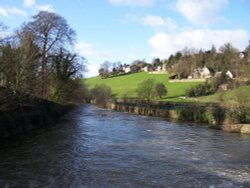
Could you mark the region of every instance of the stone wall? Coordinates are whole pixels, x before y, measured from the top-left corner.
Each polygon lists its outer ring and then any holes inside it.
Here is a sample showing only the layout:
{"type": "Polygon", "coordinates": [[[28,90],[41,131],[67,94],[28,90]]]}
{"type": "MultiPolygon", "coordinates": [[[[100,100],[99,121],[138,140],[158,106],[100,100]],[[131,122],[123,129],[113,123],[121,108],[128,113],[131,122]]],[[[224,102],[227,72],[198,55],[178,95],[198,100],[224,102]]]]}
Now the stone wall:
{"type": "Polygon", "coordinates": [[[155,102],[146,103],[145,101],[137,100],[132,100],[118,99],[108,104],[108,108],[113,110],[135,114],[149,116],[163,117],[171,121],[192,122],[203,123],[207,125],[212,128],[221,129],[225,131],[231,132],[246,133],[250,133],[250,124],[232,124],[230,127],[230,124],[225,124],[227,118],[226,115],[226,109],[225,109],[214,103],[207,104],[193,103],[181,103],[154,101],[155,102]]]}

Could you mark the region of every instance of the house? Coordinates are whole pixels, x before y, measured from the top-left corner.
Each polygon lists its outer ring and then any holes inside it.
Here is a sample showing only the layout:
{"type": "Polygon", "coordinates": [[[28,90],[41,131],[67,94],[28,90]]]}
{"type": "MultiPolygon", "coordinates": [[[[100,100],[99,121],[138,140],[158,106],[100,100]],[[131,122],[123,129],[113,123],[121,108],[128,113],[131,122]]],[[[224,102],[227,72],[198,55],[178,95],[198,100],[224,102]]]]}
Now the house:
{"type": "Polygon", "coordinates": [[[127,73],[131,72],[131,69],[129,65],[125,65],[123,66],[123,70],[126,74],[127,73]]]}
{"type": "Polygon", "coordinates": [[[162,66],[157,66],[156,69],[157,72],[161,72],[162,70],[162,66]]]}
{"type": "Polygon", "coordinates": [[[201,68],[196,68],[196,70],[195,68],[190,76],[187,76],[191,79],[200,79],[202,70],[201,68]]]}
{"type": "Polygon", "coordinates": [[[210,78],[214,76],[214,70],[210,68],[204,67],[201,72],[201,74],[200,72],[201,78],[206,79],[210,78]]]}
{"type": "Polygon", "coordinates": [[[163,64],[162,69],[162,71],[167,72],[167,64],[163,64]]]}
{"type": "Polygon", "coordinates": [[[190,79],[207,79],[213,77],[215,73],[214,72],[212,69],[208,68],[205,66],[204,68],[200,68],[194,69],[194,70],[190,76],[187,77],[190,79]]]}
{"type": "Polygon", "coordinates": [[[231,71],[228,70],[226,73],[226,77],[227,76],[232,79],[234,78],[234,76],[231,71]]]}
{"type": "Polygon", "coordinates": [[[221,76],[222,74],[222,72],[216,72],[214,76],[215,77],[217,78],[221,76]]]}
{"type": "Polygon", "coordinates": [[[244,52],[240,52],[239,54],[239,58],[243,59],[246,55],[246,53],[244,52]]]}
{"type": "Polygon", "coordinates": [[[153,70],[153,68],[151,64],[150,64],[146,65],[146,66],[142,68],[142,71],[147,72],[152,72],[153,70]]]}
{"type": "Polygon", "coordinates": [[[141,69],[145,72],[149,72],[149,68],[150,67],[146,66],[141,69]]]}
{"type": "Polygon", "coordinates": [[[131,65],[130,67],[130,71],[128,72],[132,72],[135,73],[140,71],[140,67],[136,65],[131,65]]]}

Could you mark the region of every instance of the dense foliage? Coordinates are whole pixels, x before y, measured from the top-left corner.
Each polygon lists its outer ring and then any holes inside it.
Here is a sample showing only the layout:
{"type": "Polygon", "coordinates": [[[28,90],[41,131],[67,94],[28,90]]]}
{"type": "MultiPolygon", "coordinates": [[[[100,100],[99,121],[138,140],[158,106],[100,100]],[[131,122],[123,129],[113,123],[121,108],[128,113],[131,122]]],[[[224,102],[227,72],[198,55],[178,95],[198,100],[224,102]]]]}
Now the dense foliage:
{"type": "Polygon", "coordinates": [[[163,95],[164,97],[167,93],[167,90],[164,84],[159,82],[159,83],[156,84],[155,88],[156,92],[156,96],[160,98],[162,98],[163,95]]]}
{"type": "MultiPolygon", "coordinates": [[[[83,101],[85,87],[80,81],[81,73],[84,71],[85,59],[74,53],[72,49],[76,36],[74,31],[70,27],[65,19],[56,13],[41,11],[37,15],[33,16],[29,22],[25,23],[11,36],[5,38],[0,44],[0,85],[10,89],[15,93],[20,92],[32,96],[61,103],[75,103],[83,101]]],[[[3,28],[0,24],[0,30],[3,28]]]]}
{"type": "Polygon", "coordinates": [[[157,97],[161,98],[161,97],[166,95],[167,94],[167,90],[164,84],[160,82],[156,83],[156,81],[154,79],[150,78],[148,78],[138,85],[137,90],[136,89],[138,98],[148,101],[148,102],[156,98],[157,97]]]}
{"type": "MultiPolygon", "coordinates": [[[[224,73],[223,73],[218,77],[212,78],[203,83],[191,88],[188,91],[187,89],[186,95],[189,97],[194,97],[205,96],[213,94],[220,90],[226,90],[235,88],[239,86],[241,84],[236,80],[234,80],[230,78],[224,73]]],[[[244,82],[243,84],[245,84],[244,82]]]]}
{"type": "Polygon", "coordinates": [[[137,89],[137,94],[140,99],[145,99],[143,100],[149,101],[155,98],[156,96],[155,88],[155,84],[156,84],[154,79],[150,78],[146,80],[145,80],[140,84],[139,85],[137,89]]]}
{"type": "Polygon", "coordinates": [[[104,84],[100,84],[102,85],[96,85],[92,90],[91,88],[90,95],[91,93],[91,98],[95,104],[96,104],[102,107],[106,107],[107,104],[111,98],[111,93],[112,95],[111,89],[110,87],[104,84]]]}

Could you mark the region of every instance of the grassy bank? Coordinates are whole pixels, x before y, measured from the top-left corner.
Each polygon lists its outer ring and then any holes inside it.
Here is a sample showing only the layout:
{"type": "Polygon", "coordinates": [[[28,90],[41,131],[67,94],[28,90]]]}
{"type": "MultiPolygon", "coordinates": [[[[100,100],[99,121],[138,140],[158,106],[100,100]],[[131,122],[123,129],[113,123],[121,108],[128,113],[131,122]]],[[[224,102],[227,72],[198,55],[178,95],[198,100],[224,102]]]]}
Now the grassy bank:
{"type": "Polygon", "coordinates": [[[98,75],[98,77],[89,78],[85,80],[87,85],[91,88],[98,84],[103,84],[103,83],[111,87],[113,96],[116,98],[124,98],[125,96],[128,98],[137,98],[136,90],[139,84],[143,81],[149,78],[153,78],[156,82],[163,82],[166,87],[168,91],[167,96],[163,96],[163,100],[166,101],[182,101],[184,100],[177,97],[185,95],[186,90],[190,88],[195,85],[199,84],[201,82],[186,82],[170,83],[169,81],[168,74],[150,74],[145,72],[141,72],[139,73],[131,74],[127,75],[110,78],[106,79],[101,79],[98,75]]]}
{"type": "Polygon", "coordinates": [[[250,103],[250,86],[242,86],[240,87],[235,89],[222,92],[217,93],[212,95],[199,97],[198,96],[197,101],[204,102],[214,102],[233,101],[237,101],[246,103],[250,103]]]}

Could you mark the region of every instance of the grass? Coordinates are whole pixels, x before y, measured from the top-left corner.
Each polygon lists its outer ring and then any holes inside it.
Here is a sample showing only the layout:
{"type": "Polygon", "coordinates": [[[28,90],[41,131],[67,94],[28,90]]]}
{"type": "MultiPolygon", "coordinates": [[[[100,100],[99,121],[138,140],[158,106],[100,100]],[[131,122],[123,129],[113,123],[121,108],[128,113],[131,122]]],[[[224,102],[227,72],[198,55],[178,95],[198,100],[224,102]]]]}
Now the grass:
{"type": "Polygon", "coordinates": [[[202,102],[221,102],[221,98],[223,101],[240,100],[244,100],[246,102],[250,102],[250,86],[241,86],[241,87],[231,90],[226,91],[221,93],[217,93],[212,95],[200,97],[196,99],[199,101],[202,102]]]}
{"type": "Polygon", "coordinates": [[[129,98],[137,98],[136,90],[139,84],[143,81],[149,78],[153,78],[156,82],[160,82],[164,83],[168,91],[167,96],[164,96],[163,99],[165,101],[180,101],[184,102],[186,100],[177,98],[185,95],[186,90],[195,85],[199,84],[201,82],[194,82],[184,83],[186,82],[169,83],[168,74],[150,74],[145,72],[141,72],[139,73],[131,74],[127,75],[110,78],[106,79],[102,79],[98,76],[99,77],[96,77],[85,79],[87,85],[90,89],[94,87],[95,85],[104,83],[110,87],[115,98],[124,98],[122,97],[126,96],[129,98]]]}

